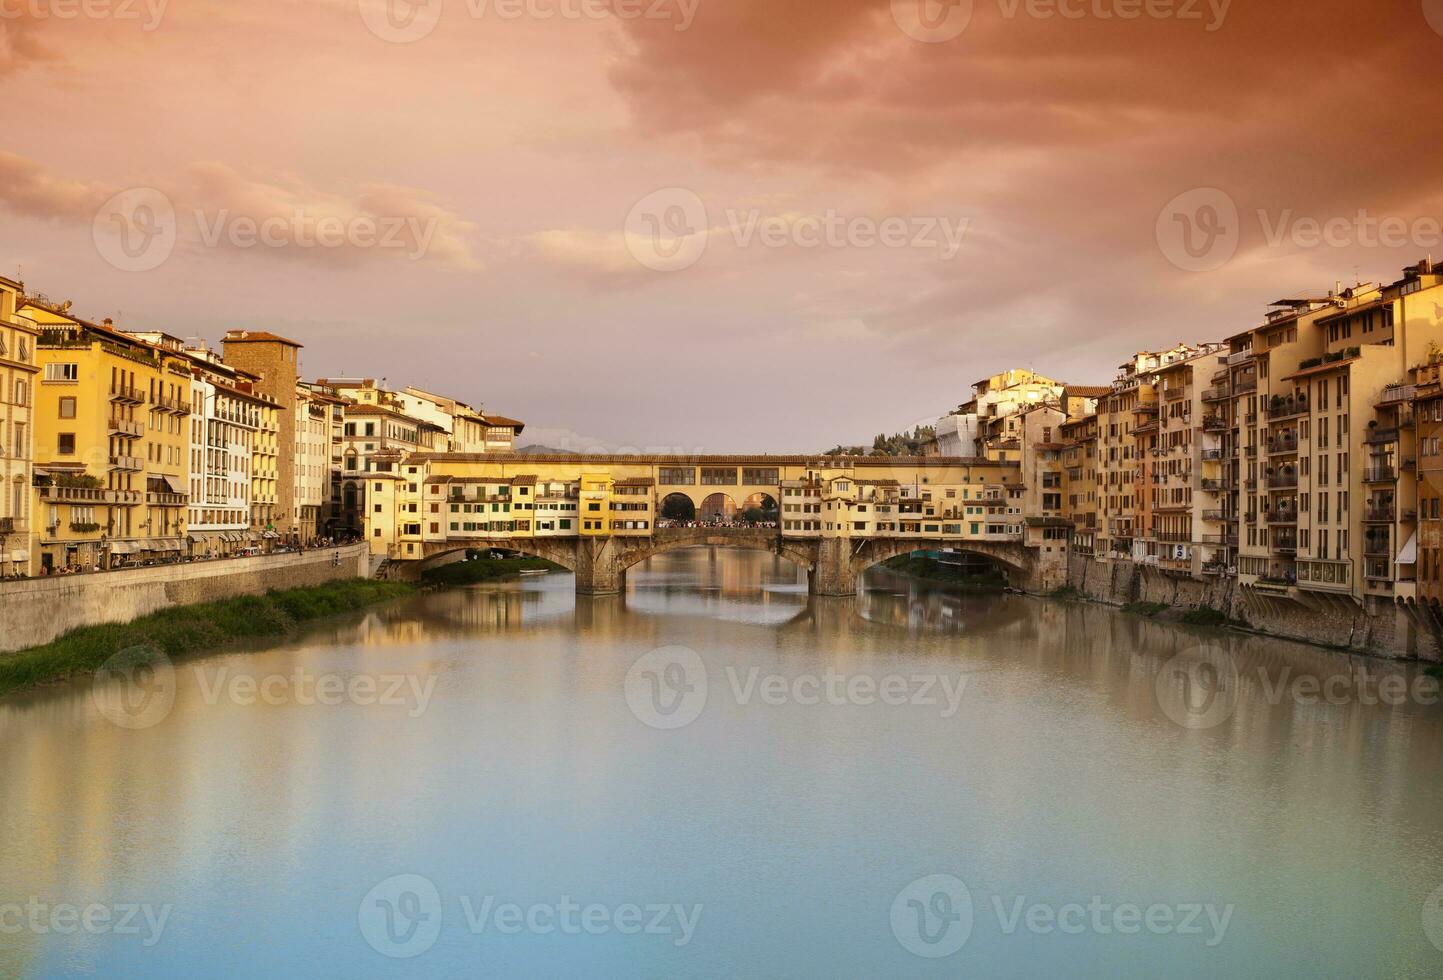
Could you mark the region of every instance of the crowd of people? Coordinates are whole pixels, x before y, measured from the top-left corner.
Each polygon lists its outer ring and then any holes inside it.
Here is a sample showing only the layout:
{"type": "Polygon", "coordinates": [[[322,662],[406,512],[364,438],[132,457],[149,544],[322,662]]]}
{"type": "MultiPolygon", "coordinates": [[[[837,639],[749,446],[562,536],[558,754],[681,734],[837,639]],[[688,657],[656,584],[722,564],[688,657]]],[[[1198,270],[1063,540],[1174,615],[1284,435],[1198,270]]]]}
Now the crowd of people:
{"type": "MultiPolygon", "coordinates": [[[[335,534],[301,539],[276,539],[268,552],[258,545],[249,546],[230,553],[221,553],[212,547],[192,554],[170,553],[144,553],[140,555],[125,555],[111,554],[109,567],[104,567],[100,555],[84,563],[73,559],[62,566],[41,565],[39,577],[89,574],[126,569],[233,559],[268,554],[298,553],[353,544],[365,540],[358,533],[340,532],[335,534]]],[[[32,577],[27,574],[0,574],[0,581],[24,580],[32,577]]]]}

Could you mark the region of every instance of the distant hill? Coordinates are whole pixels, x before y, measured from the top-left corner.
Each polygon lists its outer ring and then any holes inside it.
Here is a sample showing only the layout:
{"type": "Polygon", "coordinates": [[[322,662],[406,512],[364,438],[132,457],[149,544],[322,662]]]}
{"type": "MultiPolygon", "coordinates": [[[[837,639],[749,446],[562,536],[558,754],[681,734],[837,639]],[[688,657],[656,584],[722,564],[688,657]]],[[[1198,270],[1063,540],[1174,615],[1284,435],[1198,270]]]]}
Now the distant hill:
{"type": "Polygon", "coordinates": [[[530,445],[517,449],[518,454],[529,455],[575,455],[572,451],[544,446],[545,445],[530,445]]]}

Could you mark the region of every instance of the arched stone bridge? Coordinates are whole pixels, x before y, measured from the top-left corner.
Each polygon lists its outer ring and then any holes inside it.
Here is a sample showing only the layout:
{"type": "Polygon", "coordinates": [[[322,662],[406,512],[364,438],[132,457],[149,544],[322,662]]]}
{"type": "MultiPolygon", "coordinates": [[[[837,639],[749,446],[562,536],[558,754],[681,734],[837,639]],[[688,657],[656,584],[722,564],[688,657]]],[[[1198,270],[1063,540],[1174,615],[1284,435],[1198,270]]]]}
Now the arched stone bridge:
{"type": "Polygon", "coordinates": [[[623,591],[627,569],[664,551],[701,546],[718,546],[772,552],[807,569],[810,593],[825,596],[851,596],[857,593],[860,576],[867,568],[894,557],[920,550],[954,549],[987,557],[1002,565],[1012,586],[1030,592],[1043,592],[1058,586],[1041,566],[1035,549],[1027,549],[1019,542],[999,542],[929,537],[876,537],[863,539],[786,537],[773,529],[704,527],[658,529],[649,537],[597,537],[477,538],[424,545],[423,560],[430,561],[470,549],[495,549],[519,552],[548,560],[575,573],[577,593],[601,595],[623,591]]]}

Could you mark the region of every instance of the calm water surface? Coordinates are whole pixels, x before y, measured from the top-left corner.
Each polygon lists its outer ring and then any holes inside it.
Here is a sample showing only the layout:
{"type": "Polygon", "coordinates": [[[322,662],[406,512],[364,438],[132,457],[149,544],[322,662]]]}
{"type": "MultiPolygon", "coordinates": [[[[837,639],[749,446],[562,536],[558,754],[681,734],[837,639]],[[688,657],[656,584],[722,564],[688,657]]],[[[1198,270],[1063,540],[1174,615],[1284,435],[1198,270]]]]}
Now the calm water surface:
{"type": "Polygon", "coordinates": [[[1214,976],[1443,977],[1443,708],[1410,701],[1373,704],[1377,677],[1418,681],[1412,670],[1265,639],[1162,625],[1095,606],[958,596],[875,574],[858,600],[810,600],[795,569],[766,555],[707,549],[663,555],[632,573],[624,598],[576,599],[566,575],[411,598],[319,629],[283,645],[249,645],[174,666],[174,703],[126,729],[111,720],[124,681],[88,683],[0,703],[0,976],[1214,976]],[[47,918],[61,905],[134,915],[138,932],[47,918]],[[1299,679],[1352,678],[1334,704],[1287,686],[1299,679]],[[1067,906],[1152,907],[1153,927],[1067,906]],[[1217,685],[1194,666],[1197,650],[1223,666],[1217,685]],[[318,696],[320,682],[351,687],[339,698],[318,696]],[[1227,916],[1222,930],[1194,905],[1227,916]]]}

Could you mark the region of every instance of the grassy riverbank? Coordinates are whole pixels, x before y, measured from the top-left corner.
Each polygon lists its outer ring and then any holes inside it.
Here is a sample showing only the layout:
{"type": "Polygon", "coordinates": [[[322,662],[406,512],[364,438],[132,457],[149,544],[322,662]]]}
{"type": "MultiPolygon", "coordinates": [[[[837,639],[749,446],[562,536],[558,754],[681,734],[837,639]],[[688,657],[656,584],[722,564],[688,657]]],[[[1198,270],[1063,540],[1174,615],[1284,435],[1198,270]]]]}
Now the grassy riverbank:
{"type": "Polygon", "coordinates": [[[561,567],[543,559],[525,557],[509,559],[476,558],[427,570],[423,573],[422,581],[425,585],[450,587],[498,580],[517,576],[524,571],[540,570],[549,571],[565,571],[561,567]]]}
{"type": "Polygon", "coordinates": [[[967,575],[960,574],[958,567],[924,557],[900,556],[882,563],[882,567],[904,576],[947,585],[967,591],[986,592],[1002,592],[1007,586],[1006,579],[998,572],[967,575]]]}
{"type": "Polygon", "coordinates": [[[118,651],[139,646],[152,646],[172,658],[199,652],[239,639],[287,636],[311,620],[348,612],[414,592],[415,585],[355,578],[311,587],[170,608],[125,623],[88,626],[69,632],[49,643],[12,654],[0,654],[0,697],[17,689],[93,673],[118,651]]]}

